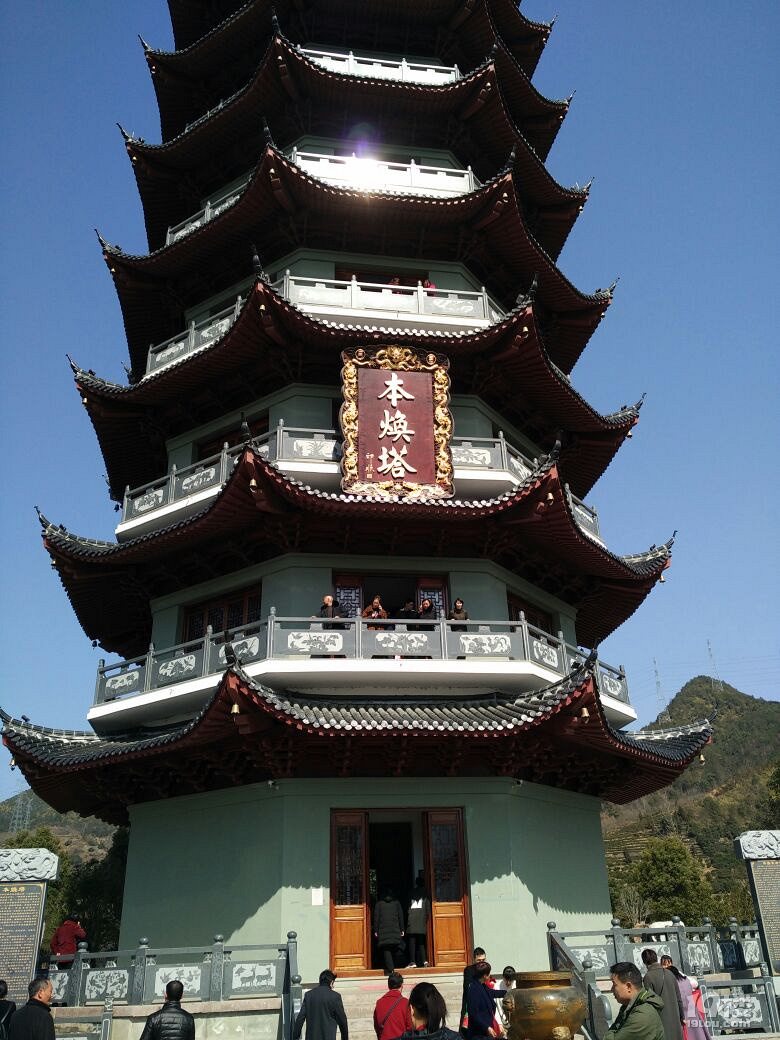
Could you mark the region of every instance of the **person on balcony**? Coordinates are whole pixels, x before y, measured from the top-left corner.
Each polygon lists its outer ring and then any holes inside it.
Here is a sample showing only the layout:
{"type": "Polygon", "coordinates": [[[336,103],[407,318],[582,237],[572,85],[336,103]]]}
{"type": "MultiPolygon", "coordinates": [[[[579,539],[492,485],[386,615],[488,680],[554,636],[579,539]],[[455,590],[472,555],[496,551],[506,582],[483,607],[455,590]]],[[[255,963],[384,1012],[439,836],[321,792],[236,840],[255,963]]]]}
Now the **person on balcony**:
{"type": "MultiPolygon", "coordinates": [[[[330,594],[324,594],[322,604],[318,612],[314,617],[324,619],[343,618],[338,601],[330,594]]],[[[322,629],[340,629],[345,627],[344,625],[330,624],[324,624],[322,629]]]]}
{"type": "MultiPolygon", "coordinates": [[[[469,616],[468,612],[465,608],[463,600],[459,598],[454,601],[454,606],[447,616],[447,620],[460,622],[469,620],[469,616]]],[[[452,632],[459,631],[466,631],[466,626],[462,624],[457,625],[453,624],[451,627],[452,632]]]]}
{"type": "Polygon", "coordinates": [[[422,283],[422,287],[427,290],[436,290],[437,286],[428,278],[425,278],[422,283]]]}
{"type": "MultiPolygon", "coordinates": [[[[375,595],[370,603],[362,612],[362,618],[372,620],[387,619],[388,615],[381,602],[381,596],[375,595]]],[[[383,630],[388,626],[378,625],[367,625],[368,630],[383,630]]]]}
{"type": "MultiPolygon", "coordinates": [[[[403,608],[398,611],[396,615],[399,619],[409,621],[417,618],[418,614],[414,604],[414,599],[407,599],[404,603],[403,608]]],[[[411,629],[411,625],[407,627],[411,629]]]]}

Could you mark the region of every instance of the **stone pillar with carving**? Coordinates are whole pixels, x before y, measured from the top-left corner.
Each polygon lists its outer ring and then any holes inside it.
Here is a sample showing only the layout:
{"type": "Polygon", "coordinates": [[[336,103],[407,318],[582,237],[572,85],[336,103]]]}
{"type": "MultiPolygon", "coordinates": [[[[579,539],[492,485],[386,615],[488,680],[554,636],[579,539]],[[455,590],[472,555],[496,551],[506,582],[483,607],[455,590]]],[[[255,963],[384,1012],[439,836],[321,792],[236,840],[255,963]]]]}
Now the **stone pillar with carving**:
{"type": "Polygon", "coordinates": [[[27,986],[35,971],[43,928],[47,883],[57,879],[59,870],[59,857],[45,848],[1,848],[0,853],[0,963],[3,967],[3,976],[9,987],[9,997],[19,1003],[27,1000],[27,986]]]}
{"type": "Polygon", "coordinates": [[[780,976],[780,830],[746,831],[735,839],[734,845],[737,856],[746,862],[749,883],[756,913],[756,918],[763,950],[763,957],[771,974],[780,976]]]}

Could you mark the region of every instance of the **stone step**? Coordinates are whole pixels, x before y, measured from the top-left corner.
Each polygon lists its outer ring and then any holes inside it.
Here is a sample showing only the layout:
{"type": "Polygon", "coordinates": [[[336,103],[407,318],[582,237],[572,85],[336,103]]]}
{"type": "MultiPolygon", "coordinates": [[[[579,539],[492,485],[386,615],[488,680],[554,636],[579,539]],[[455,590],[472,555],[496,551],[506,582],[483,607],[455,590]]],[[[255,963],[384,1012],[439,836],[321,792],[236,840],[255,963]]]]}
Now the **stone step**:
{"type": "MultiPolygon", "coordinates": [[[[349,1025],[350,1040],[376,1040],[373,1025],[373,1012],[377,1001],[387,990],[387,981],[385,975],[374,975],[356,978],[339,978],[335,988],[341,995],[349,1025]]],[[[462,972],[442,973],[427,971],[422,972],[400,969],[404,979],[403,993],[407,995],[418,982],[427,981],[435,985],[444,998],[448,1009],[448,1026],[456,1029],[462,995],[462,972]]]]}

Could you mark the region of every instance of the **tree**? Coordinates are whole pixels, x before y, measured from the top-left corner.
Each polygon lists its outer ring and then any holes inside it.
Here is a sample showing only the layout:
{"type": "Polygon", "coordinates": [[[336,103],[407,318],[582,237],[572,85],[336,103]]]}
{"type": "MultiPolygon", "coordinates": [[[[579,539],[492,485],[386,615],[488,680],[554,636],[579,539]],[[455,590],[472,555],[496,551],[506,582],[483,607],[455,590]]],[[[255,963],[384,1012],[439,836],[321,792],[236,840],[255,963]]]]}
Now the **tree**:
{"type": "Polygon", "coordinates": [[[652,839],[642,856],[629,870],[627,880],[648,903],[651,920],[667,920],[676,915],[688,924],[698,924],[704,916],[709,914],[713,896],[711,886],[700,863],[696,861],[690,851],[678,836],[652,839]]]}
{"type": "Polygon", "coordinates": [[[614,912],[620,919],[624,927],[633,928],[648,921],[651,908],[649,901],[645,898],[636,886],[625,882],[617,887],[613,904],[614,912]]]}
{"type": "Polygon", "coordinates": [[[129,836],[127,828],[120,828],[115,831],[111,846],[103,859],[90,861],[81,865],[74,871],[71,892],[74,906],[78,907],[82,924],[87,933],[90,949],[116,949],[118,944],[129,836]]]}

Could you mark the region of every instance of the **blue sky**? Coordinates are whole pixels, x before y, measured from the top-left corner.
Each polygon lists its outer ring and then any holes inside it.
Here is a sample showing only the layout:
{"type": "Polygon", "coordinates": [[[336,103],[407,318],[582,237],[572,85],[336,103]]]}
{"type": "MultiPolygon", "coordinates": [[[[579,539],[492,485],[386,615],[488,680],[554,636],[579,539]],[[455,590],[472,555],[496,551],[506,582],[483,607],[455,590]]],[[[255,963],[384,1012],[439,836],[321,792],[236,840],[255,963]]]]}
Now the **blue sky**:
{"type": "MultiPolygon", "coordinates": [[[[638,552],[680,530],[668,579],[602,648],[604,660],[626,666],[632,698],[642,721],[658,714],[652,658],[657,659],[666,700],[692,675],[711,672],[706,643],[711,641],[719,677],[751,694],[780,700],[777,447],[778,148],[777,129],[779,5],[773,0],[674,0],[645,4],[623,0],[526,0],[521,9],[531,18],[559,17],[533,82],[548,97],[576,96],[547,165],[565,185],[595,178],[590,200],[560,258],[562,271],[587,292],[621,277],[614,303],[573,374],[574,385],[598,408],[609,412],[648,393],[638,429],[591,495],[610,549],[638,552]]],[[[156,107],[137,32],[154,46],[172,45],[165,0],[55,2],[30,0],[0,8],[6,59],[0,72],[4,154],[0,182],[4,204],[0,286],[4,319],[2,557],[3,707],[48,725],[82,728],[92,697],[98,652],[84,636],[43,550],[33,505],[79,534],[110,539],[117,518],[106,492],[97,441],[73,385],[65,354],[107,378],[122,380],[126,350],[119,307],[92,228],[130,252],[145,251],[142,215],[130,166],[115,121],[151,141],[160,140],[156,107]]],[[[19,780],[1,764],[0,797],[13,792],[19,780]]]]}

